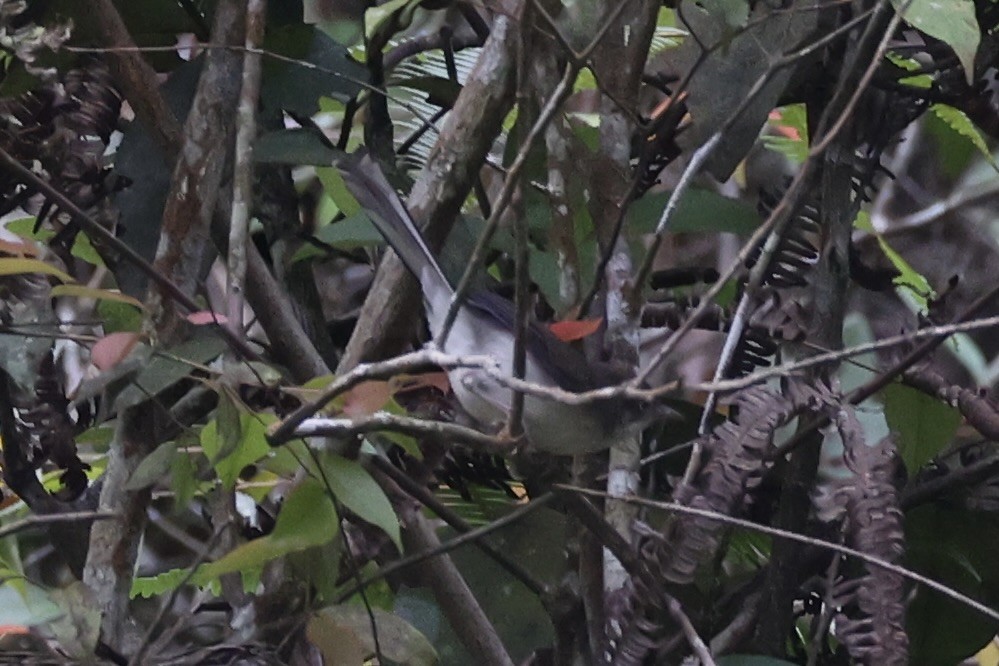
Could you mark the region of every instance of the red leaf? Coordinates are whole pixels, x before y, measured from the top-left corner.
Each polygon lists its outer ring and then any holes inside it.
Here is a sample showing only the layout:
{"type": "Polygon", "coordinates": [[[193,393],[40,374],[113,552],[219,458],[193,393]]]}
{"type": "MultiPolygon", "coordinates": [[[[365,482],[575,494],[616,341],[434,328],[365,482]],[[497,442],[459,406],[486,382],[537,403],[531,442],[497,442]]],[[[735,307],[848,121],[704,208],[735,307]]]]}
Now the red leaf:
{"type": "Polygon", "coordinates": [[[391,400],[392,390],[388,381],[366,381],[359,384],[346,393],[342,405],[342,413],[350,417],[371,415],[381,409],[391,400]]]}
{"type": "Polygon", "coordinates": [[[188,314],[186,318],[190,323],[196,325],[219,324],[227,323],[227,317],[222,314],[210,311],[199,311],[188,314]]]}
{"type": "Polygon", "coordinates": [[[603,322],[602,318],[588,320],[568,320],[549,324],[549,328],[554,335],[561,340],[566,342],[570,342],[584,338],[592,334],[597,331],[603,322]]]}
{"type": "Polygon", "coordinates": [[[108,335],[97,341],[91,349],[91,361],[100,371],[106,371],[114,367],[128,355],[140,339],[140,334],[132,332],[116,332],[108,335]]]}

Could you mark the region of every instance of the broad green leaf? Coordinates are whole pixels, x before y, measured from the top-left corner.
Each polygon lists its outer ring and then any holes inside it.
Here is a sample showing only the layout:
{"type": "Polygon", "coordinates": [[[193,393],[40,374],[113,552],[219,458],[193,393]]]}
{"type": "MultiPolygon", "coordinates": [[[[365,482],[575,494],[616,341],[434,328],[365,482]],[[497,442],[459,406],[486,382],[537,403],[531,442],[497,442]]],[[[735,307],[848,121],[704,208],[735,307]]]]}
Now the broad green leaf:
{"type": "Polygon", "coordinates": [[[100,300],[97,304],[97,312],[101,319],[105,333],[124,332],[137,332],[141,330],[143,319],[143,312],[132,305],[114,300],[100,300]]]}
{"type": "Polygon", "coordinates": [[[215,469],[224,488],[232,489],[245,467],[256,462],[268,454],[272,450],[265,437],[266,427],[273,417],[245,412],[239,409],[223,390],[220,396],[219,406],[216,415],[201,431],[200,440],[203,450],[215,469]]]}
{"type": "Polygon", "coordinates": [[[875,230],[866,211],[860,211],[854,223],[854,227],[875,235],[882,250],[895,268],[899,271],[899,275],[893,279],[893,283],[898,286],[908,288],[910,294],[917,302],[921,309],[925,309],[928,304],[927,299],[933,296],[933,290],[926,278],[912,267],[907,261],[890,246],[880,233],[875,230]]]}
{"type": "Polygon", "coordinates": [[[973,81],[975,57],[981,37],[981,30],[976,19],[975,6],[973,0],[949,0],[945,3],[938,0],[891,0],[893,7],[898,11],[905,9],[903,17],[909,24],[928,35],[944,42],[953,49],[964,69],[969,86],[973,81]]]}
{"type": "Polygon", "coordinates": [[[198,327],[190,339],[166,352],[155,354],[129,386],[125,387],[117,397],[116,406],[119,411],[142,402],[186,377],[192,372],[193,365],[202,365],[218,357],[226,348],[226,344],[219,334],[208,327],[198,327]]]}
{"type": "Polygon", "coordinates": [[[801,164],[807,159],[809,150],[809,143],[807,123],[807,113],[804,104],[796,104],[786,106],[771,114],[770,121],[775,133],[764,134],[763,139],[764,147],[784,155],[797,164],[801,164]]]}
{"type": "Polygon", "coordinates": [[[247,573],[258,569],[268,562],[289,553],[320,545],[332,539],[338,532],[338,520],[334,505],[321,484],[313,479],[308,479],[293,490],[283,504],[273,531],[270,535],[242,544],[215,562],[201,565],[191,580],[195,584],[202,585],[227,573],[240,572],[247,573]]]}
{"type": "Polygon", "coordinates": [[[71,255],[95,266],[105,266],[104,261],[88,237],[85,233],[78,233],[74,239],[74,243],[71,249],[71,255]]]}
{"type": "Polygon", "coordinates": [[[733,29],[744,27],[748,21],[749,13],[749,3],[745,0],[701,0],[698,4],[709,12],[715,19],[719,21],[728,28],[733,29]]]}
{"type": "MultiPolygon", "coordinates": [[[[672,223],[668,231],[672,233],[691,232],[713,233],[726,232],[741,234],[749,234],[759,226],[761,220],[754,207],[748,203],[728,198],[706,189],[691,188],[681,198],[672,223]]],[[[644,197],[634,203],[628,211],[629,229],[635,233],[648,233],[654,230],[669,197],[669,192],[644,197]]]]}
{"type": "Polygon", "coordinates": [[[137,597],[148,598],[164,594],[177,588],[182,584],[190,572],[186,569],[172,569],[154,576],[142,577],[134,577],[129,597],[133,599],[137,597]]]}
{"type": "MultiPolygon", "coordinates": [[[[323,226],[315,234],[316,239],[331,246],[345,250],[352,250],[359,247],[365,247],[379,245],[384,243],[384,238],[378,231],[365,213],[362,212],[323,226]]],[[[295,255],[295,260],[300,259],[301,251],[295,255]]],[[[307,248],[312,246],[304,246],[303,251],[307,248]]]]}
{"type": "Polygon", "coordinates": [[[253,146],[253,158],[256,162],[282,164],[293,166],[304,165],[329,166],[344,157],[344,152],[333,147],[313,130],[304,128],[291,128],[268,132],[258,137],[253,146]]]}
{"type": "Polygon", "coordinates": [[[318,167],[316,171],[317,176],[322,184],[325,191],[333,200],[345,216],[349,217],[354,215],[361,211],[361,208],[352,195],[348,191],[338,170],[333,167],[318,167]]]}
{"type": "Polygon", "coordinates": [[[943,402],[914,389],[900,384],[891,384],[884,389],[885,415],[890,428],[899,435],[899,451],[908,471],[911,476],[946,446],[951,440],[961,420],[959,412],[943,402]]]}
{"type": "MultiPolygon", "coordinates": [[[[343,660],[348,653],[357,653],[365,656],[373,653],[375,648],[371,619],[366,608],[360,605],[345,604],[322,609],[310,620],[306,630],[308,638],[320,651],[329,663],[348,663],[343,660]]],[[[438,663],[438,656],[429,640],[404,619],[379,608],[373,608],[374,620],[381,652],[389,662],[411,666],[430,666],[438,663]]]]}
{"type": "Polygon", "coordinates": [[[21,578],[4,581],[0,588],[0,625],[27,626],[33,626],[45,623],[54,619],[61,615],[63,611],[47,597],[45,590],[21,578]]]}
{"type": "Polygon", "coordinates": [[[402,545],[398,518],[391,504],[383,491],[361,464],[330,453],[323,461],[323,468],[331,488],[338,501],[366,521],[382,529],[401,550],[402,545]]]}
{"type": "Polygon", "coordinates": [[[963,111],[944,104],[936,104],[930,107],[930,111],[959,135],[971,143],[983,156],[995,170],[999,173],[999,165],[994,158],[982,134],[963,111]]]}
{"type": "Polygon", "coordinates": [[[175,510],[181,511],[185,509],[197,490],[200,482],[197,476],[197,469],[194,458],[195,454],[189,450],[193,447],[201,446],[199,440],[193,433],[186,432],[176,441],[176,453],[173,457],[170,471],[171,477],[171,484],[174,494],[174,504],[175,510]]]}
{"type": "Polygon", "coordinates": [[[319,111],[319,99],[324,96],[344,101],[354,98],[362,89],[369,78],[368,70],[349,56],[348,50],[313,25],[299,24],[273,28],[269,25],[263,48],[272,52],[309,63],[315,67],[304,66],[298,62],[285,62],[270,58],[264,60],[261,98],[270,108],[288,110],[308,117],[319,111]]]}
{"type": "Polygon", "coordinates": [[[63,271],[41,260],[16,257],[5,257],[0,259],[0,276],[33,273],[44,274],[53,276],[63,282],[70,283],[74,282],[73,278],[63,271]]]}
{"type": "Polygon", "coordinates": [[[394,14],[398,13],[402,14],[410,10],[418,4],[419,0],[389,0],[367,10],[364,15],[365,33],[369,39],[373,37],[376,31],[394,14]]]}
{"type": "Polygon", "coordinates": [[[171,470],[173,463],[173,459],[177,452],[175,442],[171,441],[160,445],[151,453],[142,460],[130,477],[125,488],[130,491],[135,491],[152,486],[164,478],[171,470]]]}
{"type": "MultiPolygon", "coordinates": [[[[995,544],[999,542],[999,524],[994,513],[947,508],[941,503],[928,503],[907,512],[905,520],[906,550],[906,565],[923,575],[945,584],[993,608],[999,606],[999,580],[994,560],[995,544]]],[[[995,636],[995,621],[961,603],[917,584],[907,605],[906,629],[910,639],[910,664],[956,664],[975,654],[995,636]]]]}

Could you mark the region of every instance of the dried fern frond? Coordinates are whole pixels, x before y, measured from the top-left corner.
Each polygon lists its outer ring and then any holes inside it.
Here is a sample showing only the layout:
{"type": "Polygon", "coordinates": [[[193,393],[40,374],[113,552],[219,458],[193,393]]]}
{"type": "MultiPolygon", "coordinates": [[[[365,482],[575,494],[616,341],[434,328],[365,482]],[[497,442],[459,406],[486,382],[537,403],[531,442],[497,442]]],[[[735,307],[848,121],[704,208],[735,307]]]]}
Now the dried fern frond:
{"type": "MultiPolygon", "coordinates": [[[[843,517],[843,530],[848,546],[889,562],[899,562],[904,552],[903,517],[894,483],[897,459],[893,440],[886,438],[872,446],[866,443],[863,431],[852,408],[843,406],[838,413],[835,421],[844,445],[844,459],[850,476],[831,482],[832,487],[823,502],[836,505],[843,517]]],[[[901,575],[864,563],[862,575],[840,582],[832,592],[838,610],[835,619],[835,634],[859,664],[907,664],[908,638],[904,628],[905,608],[905,585],[901,575]]]]}

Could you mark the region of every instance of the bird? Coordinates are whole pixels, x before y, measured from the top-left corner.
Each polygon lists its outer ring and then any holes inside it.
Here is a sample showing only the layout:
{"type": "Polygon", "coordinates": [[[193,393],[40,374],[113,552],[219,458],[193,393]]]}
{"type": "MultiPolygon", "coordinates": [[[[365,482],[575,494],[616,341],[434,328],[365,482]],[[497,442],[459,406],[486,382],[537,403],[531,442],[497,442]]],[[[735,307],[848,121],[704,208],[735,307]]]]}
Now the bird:
{"type": "MultiPolygon", "coordinates": [[[[420,285],[428,327],[435,340],[440,340],[455,289],[447,278],[409,212],[371,155],[362,148],[338,160],[337,165],[348,190],[420,285]]],[[[604,450],[624,434],[636,434],[656,420],[677,414],[661,403],[648,403],[618,396],[581,404],[571,404],[545,396],[527,394],[524,399],[522,421],[525,438],[530,449],[558,455],[580,455],[604,450]]],[[[453,356],[486,355],[492,358],[501,374],[513,378],[516,313],[514,303],[486,289],[470,293],[462,301],[440,351],[453,356]]],[[[556,337],[551,331],[531,319],[525,330],[526,369],[523,378],[530,383],[577,393],[614,384],[622,379],[621,374],[590,363],[582,352],[556,337]]],[[[452,390],[462,409],[484,428],[500,429],[507,423],[514,392],[480,367],[458,367],[447,371],[452,390]]]]}

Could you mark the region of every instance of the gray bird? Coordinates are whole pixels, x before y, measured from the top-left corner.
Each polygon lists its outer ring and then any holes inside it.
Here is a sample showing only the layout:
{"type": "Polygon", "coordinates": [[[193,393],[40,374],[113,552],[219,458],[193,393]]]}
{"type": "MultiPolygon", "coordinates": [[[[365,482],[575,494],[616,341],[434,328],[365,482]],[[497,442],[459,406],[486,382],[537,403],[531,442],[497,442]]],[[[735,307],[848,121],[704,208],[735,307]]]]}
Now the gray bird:
{"type": "MultiPolygon", "coordinates": [[[[362,149],[337,163],[348,189],[420,284],[430,333],[439,340],[454,291],[401,200],[370,155],[362,149]]],[[[652,405],[616,398],[574,406],[548,398],[526,395],[524,403],[523,424],[527,440],[532,448],[560,455],[577,455],[606,449],[626,431],[635,434],[654,420],[677,414],[662,404],[652,405]]],[[[513,303],[491,292],[478,290],[464,299],[441,351],[450,355],[490,355],[504,374],[513,377],[513,355],[516,318],[513,303]]],[[[527,382],[577,393],[609,385],[623,378],[605,373],[601,381],[584,355],[535,322],[529,322],[525,338],[527,382]]],[[[499,429],[505,423],[511,406],[512,391],[478,368],[460,368],[447,371],[451,386],[462,408],[485,428],[499,429]]]]}

